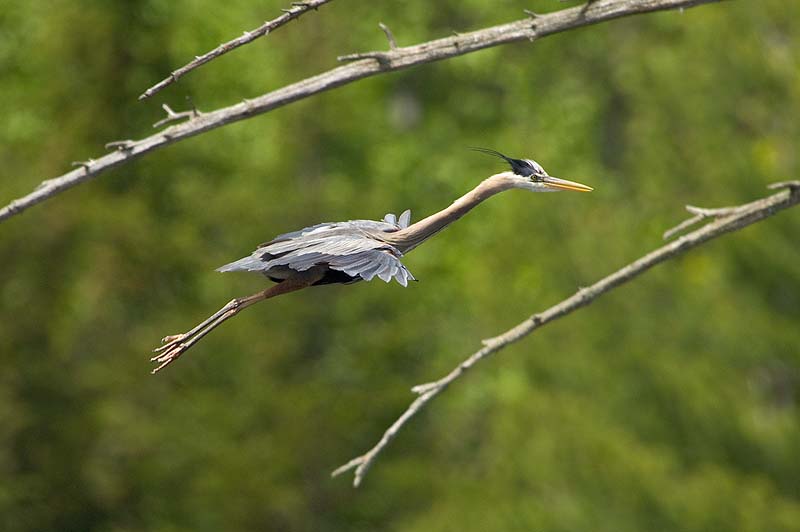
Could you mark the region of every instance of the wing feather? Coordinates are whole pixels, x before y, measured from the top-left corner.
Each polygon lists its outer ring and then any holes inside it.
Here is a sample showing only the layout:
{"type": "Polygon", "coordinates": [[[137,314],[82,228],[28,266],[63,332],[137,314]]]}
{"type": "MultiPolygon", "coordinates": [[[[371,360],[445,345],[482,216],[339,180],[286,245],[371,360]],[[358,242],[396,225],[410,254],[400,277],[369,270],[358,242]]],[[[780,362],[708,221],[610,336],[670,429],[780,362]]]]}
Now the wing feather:
{"type": "Polygon", "coordinates": [[[405,210],[400,216],[398,221],[398,225],[401,229],[405,229],[409,226],[411,219],[411,210],[405,210]]]}

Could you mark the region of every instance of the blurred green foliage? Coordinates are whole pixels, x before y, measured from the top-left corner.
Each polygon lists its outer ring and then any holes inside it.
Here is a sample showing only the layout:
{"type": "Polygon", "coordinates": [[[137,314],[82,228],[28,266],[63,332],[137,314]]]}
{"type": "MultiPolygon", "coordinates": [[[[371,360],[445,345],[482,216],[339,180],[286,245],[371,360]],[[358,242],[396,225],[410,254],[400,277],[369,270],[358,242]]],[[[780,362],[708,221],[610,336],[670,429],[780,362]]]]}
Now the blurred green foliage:
{"type": "MultiPolygon", "coordinates": [[[[771,0],[726,3],[631,18],[368,79],[166,148],[62,195],[0,225],[0,252],[7,270],[0,288],[0,529],[12,531],[273,530],[800,531],[800,255],[797,212],[790,212],[693,251],[501,353],[453,387],[399,436],[356,491],[348,478],[329,479],[330,470],[370,447],[410,400],[409,386],[439,377],[489,337],[660,245],[661,232],[684,218],[684,203],[712,206],[741,203],[762,196],[766,183],[798,176],[800,129],[800,3],[771,0]],[[258,305],[220,328],[164,373],[150,378],[148,352],[162,336],[184,330],[236,295],[252,293],[266,284],[257,276],[216,274],[214,267],[239,257],[275,234],[321,221],[379,217],[411,207],[416,219],[442,207],[498,168],[498,162],[463,149],[474,144],[538,159],[552,174],[592,184],[593,194],[531,195],[515,191],[492,200],[404,260],[420,281],[407,289],[379,282],[317,288],[258,305]]],[[[337,2],[199,70],[144,104],[136,96],[186,60],[274,16],[286,2],[184,0],[4,2],[0,14],[0,147],[3,204],[68,169],[69,162],[98,155],[107,141],[148,136],[164,102],[182,110],[188,95],[202,111],[228,105],[334,66],[337,55],[387,46],[377,21],[387,22],[402,45],[520,18],[522,8],[546,11],[563,7],[552,0],[337,2]]]]}

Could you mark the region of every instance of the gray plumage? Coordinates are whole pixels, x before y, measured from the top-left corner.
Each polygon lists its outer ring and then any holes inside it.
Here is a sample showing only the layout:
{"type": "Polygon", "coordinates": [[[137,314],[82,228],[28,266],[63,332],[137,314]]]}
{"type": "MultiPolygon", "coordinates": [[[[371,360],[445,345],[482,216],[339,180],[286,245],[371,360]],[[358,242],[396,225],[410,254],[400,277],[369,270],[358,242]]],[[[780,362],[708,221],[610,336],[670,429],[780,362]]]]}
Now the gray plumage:
{"type": "Polygon", "coordinates": [[[268,242],[259,246],[251,255],[218,268],[219,272],[244,271],[260,272],[272,280],[279,281],[289,278],[293,272],[302,272],[316,266],[327,267],[326,276],[315,284],[351,283],[363,280],[369,281],[377,277],[388,283],[392,278],[404,287],[415,278],[400,261],[403,253],[384,239],[384,235],[409,227],[411,214],[408,209],[397,218],[394,214],[388,213],[382,221],[362,220],[318,224],[296,231],[280,235],[268,242]]]}

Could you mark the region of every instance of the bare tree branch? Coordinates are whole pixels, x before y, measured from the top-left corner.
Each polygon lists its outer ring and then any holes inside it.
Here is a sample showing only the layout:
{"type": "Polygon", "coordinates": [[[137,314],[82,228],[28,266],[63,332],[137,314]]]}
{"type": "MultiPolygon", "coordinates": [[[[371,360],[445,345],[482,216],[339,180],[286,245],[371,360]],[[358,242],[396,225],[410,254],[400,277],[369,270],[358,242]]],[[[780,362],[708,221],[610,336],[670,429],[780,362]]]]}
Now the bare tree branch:
{"type": "MultiPolygon", "coordinates": [[[[589,8],[575,7],[519,20],[509,23],[406,47],[399,47],[385,51],[360,54],[363,58],[238,104],[201,114],[156,134],[128,144],[127,148],[98,158],[89,166],[43,182],[36,190],[0,209],[0,221],[7,219],[42,201],[94,177],[107,170],[128,162],[154,150],[231,123],[264,113],[298,100],[371,76],[462,55],[483,49],[519,41],[536,39],[577,28],[631,15],[663,10],[682,9],[723,0],[594,0],[589,8]]],[[[355,59],[353,54],[343,59],[355,59]]]]}
{"type": "Polygon", "coordinates": [[[222,44],[216,48],[200,56],[195,56],[194,60],[173,72],[165,79],[143,92],[138,99],[143,100],[152,96],[169,85],[175,82],[182,76],[224,54],[270,33],[276,29],[312,10],[313,10],[333,0],[308,0],[306,1],[292,2],[291,8],[282,10],[284,14],[274,19],[266,22],[256,29],[249,31],[244,31],[242,36],[222,44]]]}
{"type": "Polygon", "coordinates": [[[800,203],[800,180],[774,184],[770,187],[788,189],[756,201],[735,207],[722,209],[701,209],[706,217],[714,217],[714,221],[655,250],[588,287],[579,289],[575,294],[541,313],[536,314],[500,335],[483,341],[483,347],[462,362],[448,374],[439,380],[413,387],[412,391],[419,395],[406,410],[385,432],[377,444],[364,454],[350,461],[333,472],[332,477],[355,468],[353,487],[358,487],[375,459],[396,436],[406,423],[447,387],[480,361],[527,336],[546,324],[588,305],[603,294],[635,278],[654,266],[719,236],[740,229],[764,219],[780,211],[800,203]]]}

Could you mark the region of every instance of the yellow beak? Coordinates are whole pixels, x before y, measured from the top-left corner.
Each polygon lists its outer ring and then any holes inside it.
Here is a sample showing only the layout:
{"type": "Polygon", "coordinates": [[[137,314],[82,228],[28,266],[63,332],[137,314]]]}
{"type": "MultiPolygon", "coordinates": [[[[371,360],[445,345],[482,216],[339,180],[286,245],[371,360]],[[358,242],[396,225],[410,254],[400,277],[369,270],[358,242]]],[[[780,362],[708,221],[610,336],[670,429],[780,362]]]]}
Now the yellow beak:
{"type": "Polygon", "coordinates": [[[583,192],[588,192],[593,190],[593,188],[583,184],[558,178],[550,176],[545,176],[542,181],[548,188],[559,190],[567,190],[583,192]]]}

